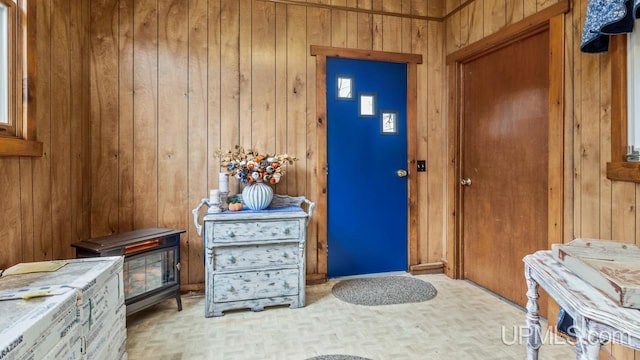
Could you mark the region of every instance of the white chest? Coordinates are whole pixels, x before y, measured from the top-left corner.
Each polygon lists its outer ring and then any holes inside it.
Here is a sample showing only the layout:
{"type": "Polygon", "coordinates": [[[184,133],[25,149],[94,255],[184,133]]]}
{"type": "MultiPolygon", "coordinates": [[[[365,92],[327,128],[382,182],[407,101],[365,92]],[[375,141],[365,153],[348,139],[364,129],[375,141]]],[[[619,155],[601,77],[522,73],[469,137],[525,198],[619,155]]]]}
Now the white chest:
{"type": "Polygon", "coordinates": [[[208,214],[204,219],[206,295],[205,317],[221,316],[225,310],[248,308],[260,312],[265,306],[278,305],[288,305],[292,308],[302,307],[305,303],[305,246],[307,213],[301,211],[270,211],[208,214]]]}

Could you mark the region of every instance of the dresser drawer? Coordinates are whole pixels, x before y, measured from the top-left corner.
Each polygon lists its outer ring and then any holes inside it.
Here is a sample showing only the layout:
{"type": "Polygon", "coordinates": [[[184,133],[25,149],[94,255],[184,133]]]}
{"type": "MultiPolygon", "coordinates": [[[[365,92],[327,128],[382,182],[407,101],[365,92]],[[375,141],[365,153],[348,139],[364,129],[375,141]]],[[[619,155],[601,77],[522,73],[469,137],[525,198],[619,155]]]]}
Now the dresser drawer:
{"type": "Polygon", "coordinates": [[[227,274],[218,274],[214,275],[213,298],[214,302],[224,302],[274,297],[298,295],[298,289],[299,273],[297,269],[287,269],[283,270],[263,271],[257,271],[227,274]]]}
{"type": "Polygon", "coordinates": [[[213,241],[217,243],[258,240],[289,239],[298,239],[300,235],[299,221],[293,220],[282,220],[280,221],[259,221],[235,222],[222,222],[213,224],[213,241]]]}
{"type": "Polygon", "coordinates": [[[298,263],[298,256],[299,248],[297,243],[289,244],[269,244],[249,246],[223,247],[217,247],[213,248],[213,253],[214,271],[257,269],[271,266],[294,265],[298,263]]]}

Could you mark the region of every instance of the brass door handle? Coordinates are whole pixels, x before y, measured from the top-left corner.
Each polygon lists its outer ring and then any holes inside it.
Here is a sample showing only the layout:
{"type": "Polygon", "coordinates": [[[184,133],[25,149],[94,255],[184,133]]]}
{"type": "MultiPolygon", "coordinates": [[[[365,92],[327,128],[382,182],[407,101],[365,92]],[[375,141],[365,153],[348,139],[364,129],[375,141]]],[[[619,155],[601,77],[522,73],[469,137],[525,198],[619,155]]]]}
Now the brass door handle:
{"type": "Polygon", "coordinates": [[[470,186],[472,182],[471,183],[471,179],[467,178],[463,178],[462,180],[461,178],[460,184],[463,186],[470,186]]]}
{"type": "Polygon", "coordinates": [[[402,169],[398,169],[396,172],[397,176],[400,177],[405,177],[409,174],[408,173],[406,170],[402,169]]]}

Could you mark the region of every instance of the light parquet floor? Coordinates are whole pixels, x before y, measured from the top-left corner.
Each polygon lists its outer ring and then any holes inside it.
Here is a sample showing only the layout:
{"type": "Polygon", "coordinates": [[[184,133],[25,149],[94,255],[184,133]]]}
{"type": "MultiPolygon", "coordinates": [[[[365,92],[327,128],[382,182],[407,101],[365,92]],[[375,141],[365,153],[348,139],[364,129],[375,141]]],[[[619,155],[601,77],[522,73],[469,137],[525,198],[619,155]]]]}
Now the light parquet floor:
{"type": "MultiPolygon", "coordinates": [[[[420,303],[368,307],[348,304],[332,296],[331,289],[335,281],[306,287],[307,304],[304,308],[270,307],[261,312],[247,310],[227,311],[223,317],[204,318],[204,294],[183,294],[183,311],[177,312],[175,300],[170,299],[127,318],[127,351],[131,360],[145,359],[302,360],[318,355],[337,354],[354,355],[376,360],[475,359],[525,359],[526,346],[525,311],[466,281],[454,280],[440,274],[415,276],[433,284],[439,292],[434,299],[420,303]]],[[[575,350],[561,338],[552,336],[543,322],[543,336],[545,343],[540,351],[540,359],[575,359],[575,350]]]]}

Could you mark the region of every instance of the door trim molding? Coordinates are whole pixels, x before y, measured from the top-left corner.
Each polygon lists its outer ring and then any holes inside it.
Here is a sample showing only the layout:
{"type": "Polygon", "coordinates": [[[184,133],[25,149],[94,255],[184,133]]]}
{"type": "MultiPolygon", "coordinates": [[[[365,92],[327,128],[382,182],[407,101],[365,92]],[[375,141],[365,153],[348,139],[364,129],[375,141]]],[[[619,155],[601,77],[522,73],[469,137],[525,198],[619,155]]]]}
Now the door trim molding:
{"type": "Polygon", "coordinates": [[[450,277],[458,279],[463,276],[462,195],[459,181],[462,175],[461,156],[462,146],[460,137],[463,129],[461,119],[463,101],[463,89],[462,69],[463,65],[483,54],[499,48],[519,39],[524,38],[545,30],[549,30],[549,79],[548,180],[548,246],[554,243],[562,243],[564,234],[564,87],[564,15],[557,15],[533,27],[528,27],[526,32],[519,31],[499,33],[502,39],[493,39],[490,48],[477,48],[473,51],[460,52],[457,56],[448,57],[448,114],[447,121],[449,129],[448,136],[448,156],[449,160],[447,201],[454,208],[447,220],[447,248],[445,273],[450,277]]]}
{"type": "Polygon", "coordinates": [[[326,67],[327,57],[331,57],[401,63],[407,64],[407,102],[406,106],[407,122],[407,168],[409,172],[407,197],[408,209],[407,217],[408,251],[408,267],[418,264],[418,198],[409,194],[416,191],[418,185],[417,176],[413,175],[412,169],[416,169],[417,145],[417,65],[422,63],[422,54],[413,54],[342,48],[311,45],[310,50],[311,55],[316,57],[316,149],[315,153],[316,173],[318,184],[316,195],[317,233],[317,273],[313,280],[326,279],[327,273],[327,130],[326,67]]]}

